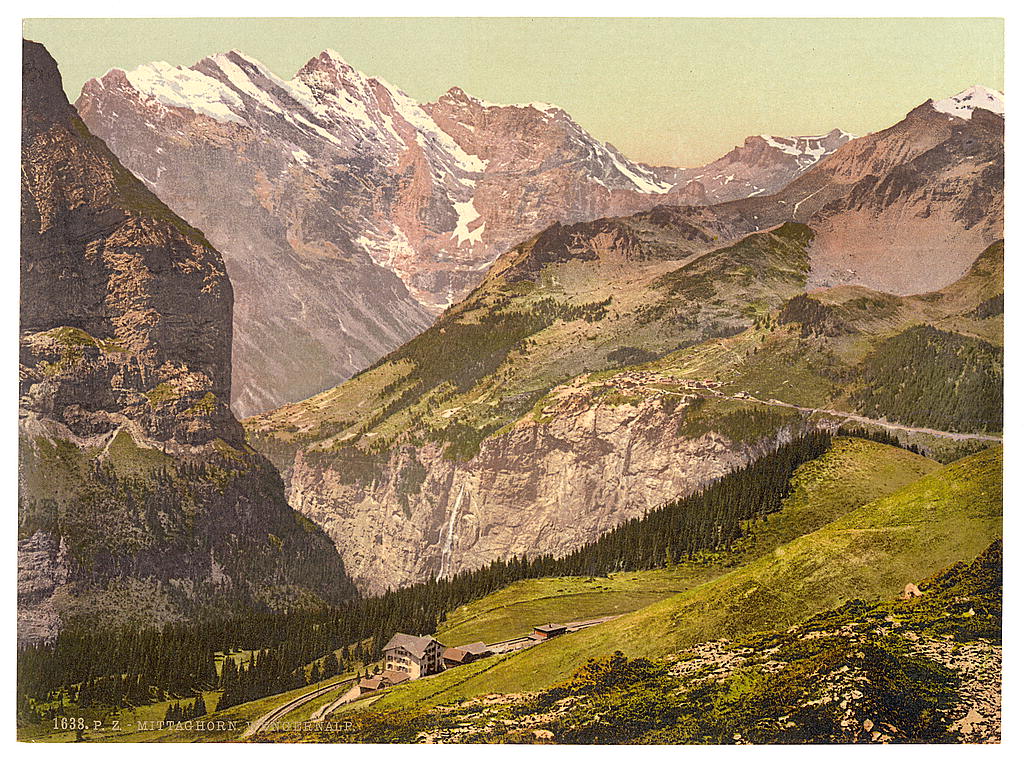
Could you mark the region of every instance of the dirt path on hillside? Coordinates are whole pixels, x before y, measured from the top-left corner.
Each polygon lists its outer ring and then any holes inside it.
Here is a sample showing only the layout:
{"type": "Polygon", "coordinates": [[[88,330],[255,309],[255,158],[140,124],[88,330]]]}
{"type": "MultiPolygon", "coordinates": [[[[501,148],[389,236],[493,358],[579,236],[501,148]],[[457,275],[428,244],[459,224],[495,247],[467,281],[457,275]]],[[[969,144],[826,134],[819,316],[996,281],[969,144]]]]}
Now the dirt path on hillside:
{"type": "MultiPolygon", "coordinates": [[[[856,422],[878,426],[882,428],[924,434],[961,441],[968,440],[977,440],[1003,443],[1003,437],[984,434],[950,432],[924,427],[917,427],[891,422],[884,419],[874,419],[857,414],[822,408],[807,407],[781,401],[776,399],[766,400],[749,395],[730,395],[710,390],[702,392],[702,395],[744,402],[749,402],[774,407],[784,407],[811,414],[816,413],[837,417],[856,422]]],[[[654,386],[646,386],[649,390],[661,393],[678,394],[678,392],[659,388],[654,386]]]]}

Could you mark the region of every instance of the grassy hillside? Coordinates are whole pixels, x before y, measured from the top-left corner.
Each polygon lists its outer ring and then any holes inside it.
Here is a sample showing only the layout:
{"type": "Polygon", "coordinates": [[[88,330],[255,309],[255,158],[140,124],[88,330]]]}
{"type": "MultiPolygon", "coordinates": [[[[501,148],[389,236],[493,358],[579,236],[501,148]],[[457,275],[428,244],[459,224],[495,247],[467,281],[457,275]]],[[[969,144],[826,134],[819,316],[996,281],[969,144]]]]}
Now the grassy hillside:
{"type": "Polygon", "coordinates": [[[607,578],[568,577],[534,579],[520,582],[452,611],[438,630],[437,638],[449,645],[478,641],[492,642],[522,635],[540,623],[578,620],[631,612],[696,586],[801,535],[814,530],[869,501],[889,493],[939,467],[936,463],[913,453],[866,440],[838,437],[826,454],[801,466],[794,475],[791,495],[784,501],[782,510],[749,527],[744,537],[734,545],[735,551],[659,570],[613,574],[607,578]]]}
{"type": "MultiPolygon", "coordinates": [[[[470,457],[483,438],[529,412],[546,391],[585,372],[618,368],[626,361],[655,358],[676,349],[742,330],[804,289],[809,266],[807,250],[814,234],[806,225],[789,223],[693,258],[690,228],[677,229],[670,219],[657,224],[639,217],[628,233],[604,231],[602,221],[542,235],[508,256],[513,266],[496,269],[469,297],[444,313],[432,327],[385,358],[376,366],[331,391],[247,421],[253,443],[279,463],[286,464],[289,451],[305,445],[316,451],[374,453],[398,440],[428,439],[449,444],[452,457],[470,457]]],[[[705,250],[714,242],[708,234],[705,250]]]]}
{"type": "Polygon", "coordinates": [[[603,625],[556,639],[531,650],[493,659],[408,685],[384,697],[377,706],[391,708],[440,703],[483,694],[538,689],[555,683],[588,659],[620,650],[629,655],[659,656],[714,639],[782,628],[853,598],[869,600],[893,596],[908,582],[919,580],[959,560],[974,558],[1001,534],[1001,448],[992,448],[926,475],[897,491],[863,505],[819,529],[784,544],[731,572],[603,625]]]}
{"type": "MultiPolygon", "coordinates": [[[[730,641],[713,641],[661,659],[629,658],[620,653],[594,658],[577,668],[566,680],[539,693],[495,695],[423,710],[346,713],[346,731],[312,736],[314,740],[354,742],[491,743],[799,744],[804,743],[995,743],[1001,738],[1002,541],[996,541],[972,562],[960,562],[919,584],[924,596],[910,600],[851,601],[781,631],[747,634],[730,641]]],[[[283,735],[271,740],[297,740],[297,736],[283,735]]]]}

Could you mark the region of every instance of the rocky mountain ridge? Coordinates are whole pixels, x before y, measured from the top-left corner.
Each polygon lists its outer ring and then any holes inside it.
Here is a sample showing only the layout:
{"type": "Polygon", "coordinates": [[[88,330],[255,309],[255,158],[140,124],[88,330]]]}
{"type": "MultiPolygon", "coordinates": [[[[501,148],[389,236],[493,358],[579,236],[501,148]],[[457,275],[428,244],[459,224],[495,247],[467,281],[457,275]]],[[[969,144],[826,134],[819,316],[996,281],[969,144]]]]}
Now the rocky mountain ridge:
{"type": "Polygon", "coordinates": [[[87,83],[76,105],[87,125],[160,197],[200,227],[224,255],[236,296],[232,407],[241,417],[308,397],[358,372],[426,327],[439,312],[460,299],[482,279],[494,257],[554,222],[570,223],[643,210],[658,204],[705,204],[774,191],[850,138],[841,131],[805,138],[757,137],[718,162],[693,170],[647,167],[590,135],[563,110],[547,104],[500,105],[481,101],[454,87],[435,102],[422,105],[382,79],[364,76],[330,49],[313,58],[288,81],[238,51],[209,56],[188,69],[155,62],[126,72],[116,69],[87,83]]]}
{"type": "Polygon", "coordinates": [[[23,43],[22,168],[19,549],[19,641],[45,640],[69,625],[159,625],[212,611],[232,612],[330,604],[351,595],[351,585],[329,540],[286,505],[280,478],[269,463],[250,448],[230,409],[232,291],[220,255],[201,233],[167,208],[86,128],[64,95],[56,63],[40,44],[23,43]]]}

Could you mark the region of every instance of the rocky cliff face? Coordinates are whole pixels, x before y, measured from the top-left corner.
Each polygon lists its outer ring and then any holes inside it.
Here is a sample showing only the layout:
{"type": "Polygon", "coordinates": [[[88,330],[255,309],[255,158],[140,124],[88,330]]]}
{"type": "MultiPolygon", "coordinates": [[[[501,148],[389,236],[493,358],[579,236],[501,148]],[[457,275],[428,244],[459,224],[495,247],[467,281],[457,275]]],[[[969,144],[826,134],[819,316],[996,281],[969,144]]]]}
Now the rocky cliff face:
{"type": "Polygon", "coordinates": [[[233,383],[235,413],[244,416],[308,397],[353,375],[425,328],[436,315],[479,283],[494,257],[554,222],[570,223],[647,209],[656,204],[702,204],[773,191],[840,145],[848,135],[840,132],[814,138],[759,138],[716,164],[692,172],[643,166],[594,138],[561,109],[547,104],[499,105],[480,101],[455,87],[434,103],[419,105],[399,89],[358,72],[329,50],[312,59],[290,80],[283,80],[249,57],[236,51],[205,58],[189,69],[154,63],[126,72],[117,69],[87,83],[76,105],[88,127],[108,143],[120,159],[169,205],[200,226],[224,255],[236,296],[233,383]]]}
{"type": "Polygon", "coordinates": [[[281,481],[270,465],[245,444],[241,428],[229,409],[232,294],[221,257],[201,233],[169,210],[90,133],[64,96],[56,64],[41,45],[24,42],[22,143],[21,353],[19,547],[19,621],[21,641],[48,637],[69,621],[137,621],[154,624],[187,618],[206,609],[258,609],[334,601],[352,592],[343,568],[326,537],[308,527],[284,502],[281,481]]]}
{"type": "Polygon", "coordinates": [[[904,295],[939,289],[961,277],[981,251],[1003,236],[1004,117],[982,107],[974,111],[972,120],[938,110],[931,101],[910,112],[906,119],[892,128],[848,145],[850,150],[832,155],[813,170],[809,179],[799,179],[801,197],[789,196],[795,207],[807,203],[806,195],[817,194],[814,186],[839,183],[849,185],[842,196],[823,205],[807,222],[820,233],[811,256],[815,266],[811,284],[826,286],[853,283],[904,295]]]}
{"type": "Polygon", "coordinates": [[[596,394],[603,388],[581,379],[553,391],[546,411],[525,417],[501,433],[485,440],[475,457],[467,461],[452,460],[437,444],[398,447],[380,455],[367,476],[354,477],[351,457],[315,446],[296,454],[291,480],[291,503],[336,540],[359,590],[371,593],[472,569],[515,555],[564,555],[620,524],[660,504],[693,491],[730,470],[755,459],[805,427],[799,418],[748,443],[711,431],[696,437],[680,432],[692,399],[654,396],[629,402],[608,402],[596,394]]]}

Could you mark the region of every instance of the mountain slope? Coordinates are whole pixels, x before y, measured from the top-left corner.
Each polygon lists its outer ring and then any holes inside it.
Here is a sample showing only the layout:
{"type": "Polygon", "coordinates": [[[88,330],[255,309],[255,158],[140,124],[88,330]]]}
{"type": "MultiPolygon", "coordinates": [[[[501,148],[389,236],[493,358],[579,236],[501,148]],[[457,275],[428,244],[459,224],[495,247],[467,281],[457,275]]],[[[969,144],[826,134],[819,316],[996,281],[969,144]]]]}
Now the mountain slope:
{"type": "Polygon", "coordinates": [[[232,612],[335,602],[351,594],[351,585],[329,541],[286,505],[277,472],[245,443],[242,430],[229,409],[232,292],[220,256],[203,235],[168,209],[88,131],[64,96],[56,64],[41,45],[24,42],[22,175],[20,476],[19,497],[19,641],[42,640],[71,625],[161,624],[216,610],[232,612]]]}
{"type": "Polygon", "coordinates": [[[483,565],[496,558],[525,553],[565,553],[617,524],[765,453],[806,426],[802,418],[764,419],[745,438],[682,431],[683,403],[651,398],[616,400],[573,379],[589,369],[622,365],[621,355],[652,347],[661,352],[734,331],[803,290],[810,231],[799,225],[784,226],[696,259],[691,280],[666,269],[681,262],[632,262],[629,249],[665,248],[679,233],[670,225],[651,226],[644,240],[598,236],[585,245],[587,264],[558,263],[577,226],[547,233],[508,264],[498,262],[487,282],[426,332],[345,386],[249,422],[250,436],[288,475],[292,504],[331,533],[361,588],[377,589],[483,565]],[[521,277],[537,258],[557,266],[557,288],[548,290],[545,275],[531,283],[521,277]],[[719,307],[695,314],[690,308],[693,290],[718,297],[719,307]]]}
{"type": "Polygon", "coordinates": [[[745,237],[734,245],[694,256],[692,242],[716,243],[714,209],[701,210],[702,226],[693,225],[690,210],[658,209],[647,214],[551,229],[495,262],[487,281],[425,333],[344,386],[247,422],[253,442],[277,463],[289,483],[291,502],[331,534],[363,589],[474,567],[510,553],[564,552],[634,514],[692,489],[817,421],[837,425],[846,416],[799,412],[792,405],[888,418],[894,422],[969,433],[999,424],[990,416],[1000,408],[1001,352],[986,347],[984,366],[956,387],[941,383],[945,363],[924,353],[920,381],[954,419],[929,414],[923,400],[907,400],[898,411],[873,402],[886,387],[900,385],[884,362],[897,336],[925,324],[954,334],[950,348],[972,348],[974,335],[1000,345],[1001,320],[993,307],[979,317],[978,308],[1002,294],[1002,244],[987,249],[963,278],[942,291],[905,298],[850,285],[808,292],[816,234],[795,222],[745,237]]]}
{"type": "MultiPolygon", "coordinates": [[[[490,695],[419,710],[344,712],[346,727],[302,738],[328,742],[672,744],[999,743],[1001,735],[1002,595],[1002,541],[996,541],[973,561],[958,562],[921,583],[921,596],[913,599],[851,600],[838,609],[825,611],[782,631],[748,634],[728,640],[715,640],[664,658],[626,658],[621,652],[588,660],[563,681],[539,693],[490,695]]],[[[270,740],[291,741],[292,735],[276,735],[270,740]]]]}
{"type": "Polygon", "coordinates": [[[826,454],[799,467],[792,477],[791,490],[780,510],[749,526],[729,551],[705,557],[706,561],[684,562],[669,568],[642,573],[617,573],[604,578],[577,577],[534,579],[517,583],[452,611],[434,634],[449,647],[476,641],[495,642],[528,633],[536,625],[574,621],[630,612],[712,579],[795,538],[815,530],[870,501],[890,493],[940,467],[935,461],[899,448],[859,439],[836,437],[826,454]]]}
{"type": "Polygon", "coordinates": [[[826,137],[757,139],[758,151],[736,154],[721,166],[707,169],[706,187],[696,190],[688,177],[670,180],[672,169],[653,169],[631,161],[590,135],[563,110],[546,104],[500,105],[481,102],[455,87],[434,103],[420,105],[396,87],[356,71],[332,51],[323,51],[286,82],[238,50],[205,58],[189,69],[155,62],[127,72],[116,69],[87,83],[76,105],[84,120],[149,187],[189,219],[198,223],[224,255],[236,294],[233,407],[241,417],[308,397],[358,372],[423,329],[438,313],[480,282],[492,258],[556,221],[568,223],[646,209],[658,203],[716,202],[749,194],[752,188],[773,191],[840,145],[848,135],[838,131],[826,137]]]}
{"type": "Polygon", "coordinates": [[[477,695],[540,689],[564,679],[566,672],[591,658],[620,650],[629,655],[657,656],[680,651],[704,642],[762,631],[776,631],[854,598],[868,601],[895,596],[907,582],[917,582],[958,561],[973,559],[1001,535],[1002,479],[1001,448],[993,448],[936,471],[887,496],[871,502],[719,578],[605,624],[551,640],[525,652],[504,656],[413,683],[386,695],[378,705],[389,710],[439,704],[477,695]]]}

